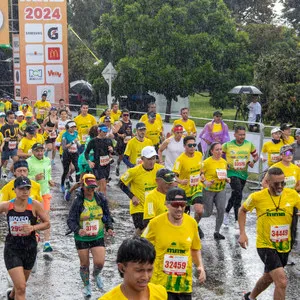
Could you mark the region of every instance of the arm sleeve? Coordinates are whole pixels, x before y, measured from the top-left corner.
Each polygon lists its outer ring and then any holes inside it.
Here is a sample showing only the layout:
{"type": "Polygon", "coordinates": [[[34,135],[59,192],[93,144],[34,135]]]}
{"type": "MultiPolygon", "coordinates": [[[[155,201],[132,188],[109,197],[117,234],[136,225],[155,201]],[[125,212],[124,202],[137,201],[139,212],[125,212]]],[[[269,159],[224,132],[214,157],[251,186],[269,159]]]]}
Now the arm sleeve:
{"type": "Polygon", "coordinates": [[[123,160],[123,161],[126,165],[127,166],[130,168],[134,168],[132,167],[136,166],[129,161],[129,156],[128,155],[124,155],[123,160]]]}
{"type": "Polygon", "coordinates": [[[134,194],[131,192],[129,187],[127,186],[120,180],[119,182],[119,186],[122,191],[131,199],[133,198],[134,194]]]}

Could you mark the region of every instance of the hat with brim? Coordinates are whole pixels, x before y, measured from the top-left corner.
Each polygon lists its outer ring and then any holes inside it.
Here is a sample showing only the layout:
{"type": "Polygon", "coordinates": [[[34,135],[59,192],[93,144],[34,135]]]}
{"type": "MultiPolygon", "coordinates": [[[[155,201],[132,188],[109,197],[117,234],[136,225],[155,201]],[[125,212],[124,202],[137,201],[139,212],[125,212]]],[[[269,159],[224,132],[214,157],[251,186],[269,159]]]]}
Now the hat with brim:
{"type": "Polygon", "coordinates": [[[31,182],[29,178],[22,176],[17,178],[16,178],[14,182],[14,188],[20,188],[27,187],[31,187],[31,182]]]}
{"type": "Polygon", "coordinates": [[[184,190],[178,187],[173,187],[169,189],[166,195],[166,201],[170,201],[168,202],[175,201],[187,201],[187,199],[186,194],[184,190]],[[181,196],[180,198],[176,196],[181,196]]]}
{"type": "Polygon", "coordinates": [[[106,126],[102,126],[104,125],[100,126],[99,125],[98,129],[103,132],[106,133],[108,132],[108,127],[106,126]]]}
{"type": "Polygon", "coordinates": [[[275,127],[277,128],[273,128],[271,131],[271,134],[279,132],[282,132],[280,128],[279,127],[275,127]]]}
{"type": "Polygon", "coordinates": [[[145,123],[141,122],[138,122],[136,125],[136,129],[139,130],[146,129],[146,127],[145,123]]]}
{"type": "Polygon", "coordinates": [[[285,145],[281,147],[280,150],[280,155],[281,155],[288,151],[292,151],[293,153],[293,147],[290,145],[285,145]]]}
{"type": "Polygon", "coordinates": [[[26,127],[25,132],[31,134],[35,134],[36,128],[33,126],[31,125],[26,127]]]}
{"type": "Polygon", "coordinates": [[[150,159],[148,158],[152,158],[152,157],[157,155],[157,153],[154,147],[152,146],[147,146],[143,148],[141,152],[141,157],[144,157],[150,159]]]}
{"type": "Polygon", "coordinates": [[[34,151],[40,149],[44,149],[44,146],[40,143],[36,143],[32,146],[32,150],[34,151]]]}
{"type": "Polygon", "coordinates": [[[281,123],[280,130],[282,130],[282,131],[293,127],[294,125],[293,124],[283,123],[282,125],[281,123]]]}
{"type": "Polygon", "coordinates": [[[94,175],[90,174],[85,174],[82,179],[83,179],[84,186],[88,188],[94,188],[98,186],[97,184],[96,177],[94,175]]]}
{"type": "Polygon", "coordinates": [[[156,178],[159,178],[163,180],[167,183],[170,183],[175,182],[176,178],[175,180],[175,173],[168,169],[163,168],[159,170],[158,170],[156,174],[156,178]]]}

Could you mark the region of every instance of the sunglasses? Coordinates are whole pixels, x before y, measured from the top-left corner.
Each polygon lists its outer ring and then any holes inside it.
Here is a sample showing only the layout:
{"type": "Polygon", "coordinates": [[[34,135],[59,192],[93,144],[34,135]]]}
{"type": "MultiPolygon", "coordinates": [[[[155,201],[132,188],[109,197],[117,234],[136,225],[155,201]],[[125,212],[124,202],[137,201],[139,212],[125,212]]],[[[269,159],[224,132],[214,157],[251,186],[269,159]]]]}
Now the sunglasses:
{"type": "Polygon", "coordinates": [[[280,186],[284,187],[286,184],[286,182],[284,181],[280,181],[282,182],[273,182],[273,183],[276,187],[280,186]]]}
{"type": "Polygon", "coordinates": [[[129,114],[123,114],[123,116],[129,116],[129,114]]]}
{"type": "Polygon", "coordinates": [[[196,147],[198,145],[195,143],[191,144],[187,144],[187,147],[192,148],[192,147],[196,147]]]}
{"type": "Polygon", "coordinates": [[[288,156],[293,155],[293,151],[289,150],[285,152],[284,151],[283,155],[288,156]]]}
{"type": "Polygon", "coordinates": [[[173,208],[177,208],[181,207],[183,208],[187,205],[186,201],[169,201],[168,204],[170,204],[173,208]]]}

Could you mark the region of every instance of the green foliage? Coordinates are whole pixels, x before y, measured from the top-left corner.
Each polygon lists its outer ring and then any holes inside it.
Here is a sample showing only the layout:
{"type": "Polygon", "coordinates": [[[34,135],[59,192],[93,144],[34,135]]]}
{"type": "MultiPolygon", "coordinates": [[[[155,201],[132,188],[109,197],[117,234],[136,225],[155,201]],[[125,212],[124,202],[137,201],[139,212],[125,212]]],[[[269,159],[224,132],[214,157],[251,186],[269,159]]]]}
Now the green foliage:
{"type": "Polygon", "coordinates": [[[284,6],[283,13],[283,15],[288,21],[298,32],[299,34],[300,28],[300,1],[296,0],[281,0],[284,6]]]}

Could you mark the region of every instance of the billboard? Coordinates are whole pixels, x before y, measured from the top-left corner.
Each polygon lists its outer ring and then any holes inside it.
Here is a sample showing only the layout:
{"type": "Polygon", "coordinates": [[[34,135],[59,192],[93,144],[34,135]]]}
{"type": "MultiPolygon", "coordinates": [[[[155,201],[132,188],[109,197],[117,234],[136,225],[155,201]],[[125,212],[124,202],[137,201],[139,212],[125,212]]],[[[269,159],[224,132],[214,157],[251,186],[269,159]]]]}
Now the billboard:
{"type": "Polygon", "coordinates": [[[8,5],[8,0],[1,0],[0,3],[0,46],[7,46],[10,44],[9,41],[9,24],[8,5]]]}
{"type": "Polygon", "coordinates": [[[20,89],[22,97],[27,97],[31,100],[40,100],[42,92],[47,92],[49,102],[57,102],[61,98],[65,99],[68,103],[68,55],[67,51],[68,47],[67,38],[67,0],[19,0],[19,26],[20,48],[20,89]]]}

